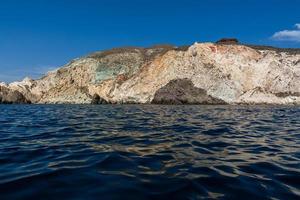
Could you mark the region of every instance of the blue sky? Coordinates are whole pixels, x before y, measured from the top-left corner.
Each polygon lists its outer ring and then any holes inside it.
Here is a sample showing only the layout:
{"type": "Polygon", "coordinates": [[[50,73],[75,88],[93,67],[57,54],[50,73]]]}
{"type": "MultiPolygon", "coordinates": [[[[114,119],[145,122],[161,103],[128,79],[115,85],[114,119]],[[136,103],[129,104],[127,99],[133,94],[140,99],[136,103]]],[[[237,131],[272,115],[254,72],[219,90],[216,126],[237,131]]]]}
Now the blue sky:
{"type": "Polygon", "coordinates": [[[177,45],[191,44],[197,41],[215,41],[223,37],[235,37],[244,43],[263,44],[284,47],[300,47],[300,26],[295,25],[300,23],[300,0],[210,0],[25,0],[0,0],[0,81],[9,82],[22,79],[26,76],[37,78],[47,71],[59,67],[74,58],[82,56],[94,51],[123,46],[148,46],[167,43],[177,45]]]}

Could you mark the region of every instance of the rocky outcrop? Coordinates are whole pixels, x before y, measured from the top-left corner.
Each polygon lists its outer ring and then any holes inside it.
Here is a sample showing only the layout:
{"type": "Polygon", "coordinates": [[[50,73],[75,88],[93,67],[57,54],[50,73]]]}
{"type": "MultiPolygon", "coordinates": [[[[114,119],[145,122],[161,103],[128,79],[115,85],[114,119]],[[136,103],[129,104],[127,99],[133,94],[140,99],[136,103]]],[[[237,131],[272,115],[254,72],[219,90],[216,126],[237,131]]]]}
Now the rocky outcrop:
{"type": "Polygon", "coordinates": [[[149,48],[122,48],[99,52],[74,60],[57,70],[50,72],[43,77],[37,80],[26,79],[20,82],[16,82],[5,86],[8,90],[21,92],[25,99],[34,103],[74,103],[78,104],[133,103],[215,104],[300,104],[300,53],[298,49],[279,49],[260,46],[249,46],[229,43],[225,41],[227,45],[210,43],[197,43],[188,47],[177,47],[166,45],[157,46],[149,48]]]}
{"type": "Polygon", "coordinates": [[[215,43],[217,44],[224,45],[235,45],[239,44],[239,41],[237,39],[233,38],[224,38],[219,40],[215,43]]]}
{"type": "Polygon", "coordinates": [[[94,94],[92,98],[91,104],[109,104],[109,102],[102,98],[97,94],[94,94]]]}
{"type": "Polygon", "coordinates": [[[187,79],[178,79],[170,81],[166,86],[165,86],[161,88],[156,92],[152,101],[153,104],[225,104],[227,103],[222,100],[217,98],[215,98],[207,94],[206,90],[199,88],[195,87],[191,80],[187,79]]]}
{"type": "Polygon", "coordinates": [[[31,103],[30,101],[25,98],[23,94],[18,91],[10,89],[2,85],[0,85],[0,103],[5,104],[13,104],[11,103],[20,104],[26,104],[31,103]]]}

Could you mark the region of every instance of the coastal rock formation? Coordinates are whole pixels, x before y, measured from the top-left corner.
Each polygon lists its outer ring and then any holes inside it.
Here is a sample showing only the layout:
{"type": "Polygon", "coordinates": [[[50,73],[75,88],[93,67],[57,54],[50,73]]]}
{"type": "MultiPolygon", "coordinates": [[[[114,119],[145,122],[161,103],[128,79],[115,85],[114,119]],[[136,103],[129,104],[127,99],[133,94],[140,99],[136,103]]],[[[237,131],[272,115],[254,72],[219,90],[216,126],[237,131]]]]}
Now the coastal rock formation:
{"type": "Polygon", "coordinates": [[[188,47],[176,47],[168,45],[164,45],[147,48],[122,48],[99,52],[72,61],[66,65],[54,71],[50,72],[43,77],[37,80],[26,79],[20,82],[16,82],[5,86],[7,89],[21,93],[25,99],[33,103],[74,103],[79,104],[128,103],[148,103],[195,104],[300,104],[300,49],[279,49],[261,46],[248,46],[225,42],[216,44],[212,43],[197,43],[188,47]]]}
{"type": "Polygon", "coordinates": [[[206,90],[199,88],[195,87],[191,80],[187,79],[175,79],[177,80],[172,80],[165,86],[161,88],[156,92],[152,101],[152,103],[157,104],[226,104],[224,101],[213,97],[207,94],[206,90]]]}
{"type": "Polygon", "coordinates": [[[22,93],[18,91],[7,88],[4,84],[0,84],[0,103],[5,104],[10,104],[14,103],[21,104],[26,104],[30,103],[30,101],[26,99],[22,93]]]}
{"type": "Polygon", "coordinates": [[[109,102],[108,102],[104,99],[99,96],[98,94],[94,94],[92,98],[91,104],[109,104],[109,102]]]}

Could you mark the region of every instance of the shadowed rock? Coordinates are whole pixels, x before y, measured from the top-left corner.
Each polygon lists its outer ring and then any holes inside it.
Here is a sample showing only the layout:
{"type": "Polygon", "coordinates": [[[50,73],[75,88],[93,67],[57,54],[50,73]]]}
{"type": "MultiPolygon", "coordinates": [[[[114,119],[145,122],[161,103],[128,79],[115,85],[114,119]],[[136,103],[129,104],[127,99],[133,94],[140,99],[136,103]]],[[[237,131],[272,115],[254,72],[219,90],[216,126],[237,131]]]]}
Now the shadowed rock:
{"type": "Polygon", "coordinates": [[[191,80],[187,79],[177,79],[171,81],[165,86],[160,89],[156,92],[153,101],[152,99],[152,104],[226,104],[223,100],[216,98],[213,97],[207,94],[207,92],[203,89],[195,87],[191,80]]]}
{"type": "Polygon", "coordinates": [[[25,98],[23,94],[18,91],[9,89],[3,86],[0,86],[0,103],[5,104],[24,104],[31,103],[30,101],[25,98]]]}
{"type": "Polygon", "coordinates": [[[282,92],[276,93],[274,94],[278,97],[283,97],[284,98],[289,96],[300,97],[300,92],[292,92],[288,91],[290,92],[282,92]]]}
{"type": "MultiPolygon", "coordinates": [[[[247,46],[253,49],[257,50],[270,51],[274,51],[278,53],[286,53],[291,55],[295,55],[300,54],[300,48],[282,48],[274,47],[270,46],[258,45],[245,44],[245,46],[247,46]]],[[[299,63],[295,63],[295,65],[297,64],[299,63]]]]}
{"type": "Polygon", "coordinates": [[[92,98],[92,100],[91,104],[109,104],[109,102],[102,98],[97,94],[94,94],[92,98]]]}
{"type": "Polygon", "coordinates": [[[216,42],[216,44],[227,45],[234,45],[239,44],[239,41],[237,39],[233,38],[224,38],[220,39],[220,40],[216,42]]]}

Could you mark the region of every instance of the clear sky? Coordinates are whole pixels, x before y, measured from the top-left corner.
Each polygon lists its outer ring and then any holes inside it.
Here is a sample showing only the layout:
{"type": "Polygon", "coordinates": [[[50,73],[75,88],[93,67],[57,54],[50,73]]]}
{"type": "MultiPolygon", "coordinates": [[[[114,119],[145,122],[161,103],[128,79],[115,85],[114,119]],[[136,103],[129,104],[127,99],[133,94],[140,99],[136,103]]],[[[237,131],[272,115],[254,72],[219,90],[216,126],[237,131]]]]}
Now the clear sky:
{"type": "Polygon", "coordinates": [[[171,44],[178,45],[191,44],[197,41],[215,41],[223,37],[237,37],[242,43],[264,44],[282,47],[300,47],[300,0],[0,0],[0,81],[9,82],[22,79],[26,76],[37,78],[47,71],[59,67],[74,58],[86,55],[90,52],[123,46],[150,46],[156,44],[171,44]]]}

